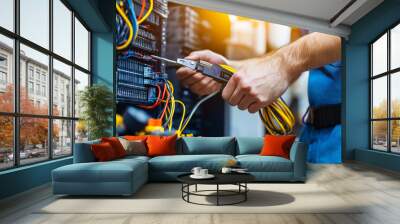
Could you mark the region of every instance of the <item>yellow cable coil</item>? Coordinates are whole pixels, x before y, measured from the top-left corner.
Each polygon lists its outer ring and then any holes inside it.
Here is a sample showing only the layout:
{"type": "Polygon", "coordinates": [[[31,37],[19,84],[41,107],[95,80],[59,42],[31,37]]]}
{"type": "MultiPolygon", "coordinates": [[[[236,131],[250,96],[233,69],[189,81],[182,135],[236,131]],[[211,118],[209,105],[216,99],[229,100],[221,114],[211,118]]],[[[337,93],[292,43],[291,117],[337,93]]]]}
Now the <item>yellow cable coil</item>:
{"type": "Polygon", "coordinates": [[[276,101],[266,107],[259,110],[259,115],[262,120],[264,125],[267,130],[268,134],[275,135],[286,135],[291,133],[295,124],[295,118],[292,112],[284,101],[280,97],[276,101]]]}
{"type": "MultiPolygon", "coordinates": [[[[293,114],[288,105],[284,102],[282,98],[278,98],[276,101],[266,107],[259,110],[259,115],[268,133],[272,135],[285,135],[290,134],[293,130],[295,123],[295,118],[293,114]]],[[[237,70],[228,65],[221,64],[220,66],[229,71],[235,74],[237,70]]]]}

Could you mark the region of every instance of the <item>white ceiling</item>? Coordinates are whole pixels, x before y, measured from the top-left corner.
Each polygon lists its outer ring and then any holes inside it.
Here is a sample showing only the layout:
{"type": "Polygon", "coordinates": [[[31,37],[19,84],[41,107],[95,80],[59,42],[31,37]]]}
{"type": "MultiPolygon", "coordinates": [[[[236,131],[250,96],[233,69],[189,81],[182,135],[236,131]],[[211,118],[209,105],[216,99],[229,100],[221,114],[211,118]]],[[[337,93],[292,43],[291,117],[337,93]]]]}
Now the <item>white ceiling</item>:
{"type": "Polygon", "coordinates": [[[237,15],[258,19],[285,25],[296,26],[314,31],[324,32],[341,36],[346,38],[350,33],[350,26],[371,10],[384,1],[382,0],[170,0],[173,2],[199,7],[222,12],[237,15]]]}

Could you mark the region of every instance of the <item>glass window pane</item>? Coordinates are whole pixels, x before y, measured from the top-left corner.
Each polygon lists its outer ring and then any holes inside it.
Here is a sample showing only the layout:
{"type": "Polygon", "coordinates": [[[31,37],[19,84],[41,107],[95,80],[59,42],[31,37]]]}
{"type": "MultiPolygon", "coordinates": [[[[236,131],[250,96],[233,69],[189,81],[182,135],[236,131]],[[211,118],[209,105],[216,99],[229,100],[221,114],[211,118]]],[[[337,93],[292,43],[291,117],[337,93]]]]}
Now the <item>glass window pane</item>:
{"type": "Polygon", "coordinates": [[[378,78],[372,81],[372,93],[373,109],[373,113],[372,117],[375,118],[386,118],[387,116],[387,78],[386,76],[378,78]]]}
{"type": "Polygon", "coordinates": [[[400,88],[399,90],[400,82],[400,72],[398,72],[394,74],[391,74],[391,116],[394,117],[400,118],[400,88]]]}
{"type": "Polygon", "coordinates": [[[84,142],[88,140],[88,131],[86,123],[84,120],[77,120],[79,121],[75,121],[75,143],[82,142],[84,142]]]}
{"type": "Polygon", "coordinates": [[[49,0],[34,0],[36,1],[28,0],[20,0],[20,32],[22,36],[31,41],[43,47],[48,48],[49,44],[49,0]]]}
{"type": "Polygon", "coordinates": [[[3,169],[7,168],[12,167],[14,163],[13,144],[13,127],[14,129],[13,122],[13,118],[9,116],[0,116],[0,166],[0,170],[3,169]]]}
{"type": "Polygon", "coordinates": [[[49,96],[48,91],[48,63],[49,59],[48,56],[33,49],[21,44],[20,63],[20,107],[21,113],[30,114],[34,114],[47,115],[48,113],[49,96]]]}
{"type": "Polygon", "coordinates": [[[20,120],[20,164],[24,164],[33,163],[40,161],[45,160],[49,158],[48,147],[48,119],[40,118],[21,117],[20,120]]]}
{"type": "Polygon", "coordinates": [[[375,42],[373,43],[372,48],[372,60],[373,76],[380,74],[387,71],[387,34],[385,34],[375,42]]]}
{"type": "Polygon", "coordinates": [[[80,95],[83,90],[89,85],[89,75],[80,71],[81,70],[75,69],[75,117],[79,117],[81,113],[80,100],[80,95]]]}
{"type": "Polygon", "coordinates": [[[72,74],[71,76],[72,71],[71,66],[65,64],[59,61],[54,59],[53,62],[53,92],[52,90],[53,98],[53,115],[65,117],[72,117],[72,74]]]}
{"type": "Polygon", "coordinates": [[[372,124],[372,133],[373,149],[384,151],[387,151],[387,121],[373,121],[372,124]]]}
{"type": "Polygon", "coordinates": [[[0,26],[9,30],[11,31],[15,30],[13,29],[14,23],[13,24],[14,11],[14,5],[13,0],[1,0],[0,13],[0,26]]]}
{"type": "Polygon", "coordinates": [[[391,30],[391,69],[399,68],[400,66],[400,24],[391,30]]]}
{"type": "Polygon", "coordinates": [[[391,122],[391,152],[400,153],[400,120],[394,120],[392,121],[391,122]]]}
{"type": "Polygon", "coordinates": [[[13,40],[2,35],[0,35],[0,112],[14,112],[14,86],[13,57],[13,40]]]}
{"type": "Polygon", "coordinates": [[[53,131],[52,135],[53,141],[53,157],[59,157],[69,155],[73,154],[72,153],[72,121],[70,120],[53,120],[53,131]]]}
{"type": "Polygon", "coordinates": [[[71,50],[72,42],[71,44],[72,34],[72,23],[71,25],[72,12],[59,0],[53,0],[53,51],[58,54],[66,58],[67,59],[71,60],[71,50]]]}
{"type": "Polygon", "coordinates": [[[75,17],[75,63],[79,65],[84,68],[89,70],[89,33],[79,20],[75,17]]]}

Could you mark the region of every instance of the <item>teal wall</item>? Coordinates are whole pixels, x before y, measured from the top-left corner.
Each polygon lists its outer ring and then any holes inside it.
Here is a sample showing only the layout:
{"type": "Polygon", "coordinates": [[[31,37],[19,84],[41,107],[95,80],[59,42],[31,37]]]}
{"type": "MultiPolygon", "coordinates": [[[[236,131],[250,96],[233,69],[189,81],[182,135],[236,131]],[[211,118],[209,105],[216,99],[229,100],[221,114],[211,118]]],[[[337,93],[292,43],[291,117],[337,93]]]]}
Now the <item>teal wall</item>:
{"type": "Polygon", "coordinates": [[[56,168],[62,166],[72,163],[72,157],[57,160],[47,161],[43,163],[35,164],[14,169],[0,172],[0,180],[1,186],[0,195],[0,199],[22,192],[38,186],[42,185],[51,181],[51,171],[56,168]]]}
{"type": "Polygon", "coordinates": [[[369,92],[369,43],[394,24],[400,21],[400,0],[386,0],[376,8],[352,26],[351,35],[344,45],[346,69],[344,79],[344,102],[345,118],[343,134],[344,140],[344,147],[346,151],[346,158],[356,160],[394,170],[398,169],[400,162],[399,157],[391,155],[392,159],[388,159],[387,155],[382,156],[381,153],[369,150],[369,107],[370,103],[369,92]]]}
{"type": "MultiPolygon", "coordinates": [[[[113,19],[115,18],[114,1],[90,0],[85,1],[79,0],[67,0],[67,1],[84,22],[88,26],[92,32],[91,45],[92,43],[92,50],[91,54],[92,60],[92,79],[93,83],[101,83],[107,85],[110,89],[114,89],[114,68],[113,31],[113,19]]],[[[72,157],[49,161],[42,163],[26,166],[0,172],[0,199],[16,194],[47,183],[51,180],[51,171],[56,168],[62,166],[72,163],[72,157]]],[[[110,127],[111,132],[114,127],[110,127]]]]}
{"type": "MultiPolygon", "coordinates": [[[[114,79],[114,54],[113,37],[112,33],[93,33],[91,38],[92,42],[92,80],[93,84],[100,84],[105,85],[110,88],[115,96],[114,79]]],[[[110,135],[115,134],[115,127],[114,125],[109,128],[110,135]]],[[[110,109],[112,109],[115,115],[115,103],[112,105],[110,105],[110,109]]],[[[108,118],[112,120],[113,125],[115,122],[115,116],[108,118]]]]}

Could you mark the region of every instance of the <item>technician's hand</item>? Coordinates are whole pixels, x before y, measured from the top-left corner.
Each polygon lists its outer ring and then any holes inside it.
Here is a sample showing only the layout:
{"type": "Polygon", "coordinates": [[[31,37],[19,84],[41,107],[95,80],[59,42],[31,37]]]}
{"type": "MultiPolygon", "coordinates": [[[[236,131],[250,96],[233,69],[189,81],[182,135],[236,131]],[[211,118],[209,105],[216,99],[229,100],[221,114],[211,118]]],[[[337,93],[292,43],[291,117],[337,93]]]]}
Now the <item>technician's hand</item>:
{"type": "MultiPolygon", "coordinates": [[[[193,92],[199,96],[208,95],[216,91],[220,90],[221,84],[209,77],[205,76],[190,69],[185,67],[182,67],[177,70],[176,75],[177,73],[177,78],[181,81],[182,85],[189,88],[193,92]]],[[[194,60],[201,60],[209,62],[215,64],[227,64],[227,60],[222,56],[209,50],[204,50],[200,51],[195,51],[185,58],[187,59],[194,60]]]]}
{"type": "Polygon", "coordinates": [[[230,104],[242,110],[247,110],[251,113],[257,112],[260,109],[265,107],[270,104],[283,94],[291,83],[290,79],[289,68],[285,63],[282,57],[276,54],[260,59],[255,59],[248,61],[240,66],[239,70],[232,77],[227,84],[222,93],[222,97],[230,104]]]}

